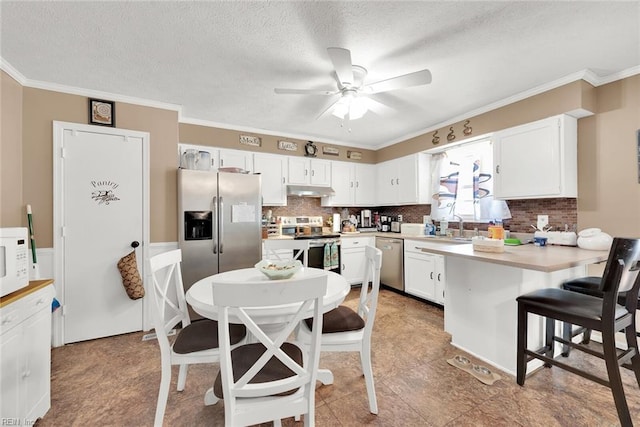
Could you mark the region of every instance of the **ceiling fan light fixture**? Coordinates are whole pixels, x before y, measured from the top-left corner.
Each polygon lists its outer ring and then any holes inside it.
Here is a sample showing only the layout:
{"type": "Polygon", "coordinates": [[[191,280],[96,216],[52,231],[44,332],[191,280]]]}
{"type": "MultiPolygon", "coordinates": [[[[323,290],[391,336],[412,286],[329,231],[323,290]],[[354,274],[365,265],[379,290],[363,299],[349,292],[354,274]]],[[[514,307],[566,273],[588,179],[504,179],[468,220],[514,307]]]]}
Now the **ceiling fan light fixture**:
{"type": "Polygon", "coordinates": [[[332,110],[331,114],[343,120],[349,112],[349,103],[347,99],[343,97],[335,104],[332,110]]]}
{"type": "Polygon", "coordinates": [[[363,117],[368,110],[368,106],[366,102],[365,98],[360,97],[356,97],[351,100],[349,111],[349,116],[350,120],[354,120],[363,117]]]}

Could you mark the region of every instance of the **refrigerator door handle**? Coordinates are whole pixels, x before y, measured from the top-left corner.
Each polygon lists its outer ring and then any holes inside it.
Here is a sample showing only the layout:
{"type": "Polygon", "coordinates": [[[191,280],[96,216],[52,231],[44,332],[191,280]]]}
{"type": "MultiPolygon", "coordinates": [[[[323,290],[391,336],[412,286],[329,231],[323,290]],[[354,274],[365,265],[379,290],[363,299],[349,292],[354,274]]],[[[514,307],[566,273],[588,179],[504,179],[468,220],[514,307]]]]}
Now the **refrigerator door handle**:
{"type": "Polygon", "coordinates": [[[213,253],[216,254],[218,253],[217,248],[218,244],[217,240],[218,236],[217,230],[218,212],[217,197],[214,196],[212,200],[213,208],[213,222],[212,226],[213,230],[213,253]]]}
{"type": "Polygon", "coordinates": [[[224,215],[223,202],[223,198],[224,197],[220,196],[220,200],[219,207],[220,211],[219,218],[219,253],[222,254],[223,252],[223,241],[224,231],[223,227],[224,223],[224,215]]]}

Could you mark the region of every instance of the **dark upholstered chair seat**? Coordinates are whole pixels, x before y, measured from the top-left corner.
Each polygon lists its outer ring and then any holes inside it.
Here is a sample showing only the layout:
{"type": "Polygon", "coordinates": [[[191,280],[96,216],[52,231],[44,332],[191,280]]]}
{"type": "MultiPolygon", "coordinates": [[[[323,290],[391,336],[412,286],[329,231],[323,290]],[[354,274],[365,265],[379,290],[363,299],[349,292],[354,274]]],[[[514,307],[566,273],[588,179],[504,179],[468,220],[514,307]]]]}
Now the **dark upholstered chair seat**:
{"type": "MultiPolygon", "coordinates": [[[[333,333],[353,331],[363,329],[365,326],[365,322],[355,311],[348,307],[344,306],[339,306],[323,315],[323,324],[322,333],[333,333]]],[[[313,319],[305,319],[305,322],[310,329],[312,329],[313,323],[313,319]]]]}
{"type": "MultiPolygon", "coordinates": [[[[535,313],[546,317],[550,317],[560,321],[583,326],[590,329],[601,330],[603,304],[601,298],[595,297],[561,289],[551,288],[540,290],[518,297],[517,301],[527,304],[529,312],[535,313]]],[[[625,307],[617,304],[615,318],[619,318],[628,313],[625,307]]]]}
{"type": "MultiPolygon", "coordinates": [[[[602,277],[588,276],[571,280],[563,283],[562,288],[571,291],[600,298],[604,297],[601,288],[602,277]]],[[[627,292],[620,292],[618,295],[618,303],[622,305],[625,304],[627,292]]]]}
{"type": "MultiPolygon", "coordinates": [[[[202,319],[192,323],[180,330],[173,346],[174,353],[184,354],[211,349],[219,347],[218,334],[218,322],[207,319],[202,319]]],[[[243,325],[233,324],[230,327],[231,345],[237,344],[246,336],[246,327],[243,325]]]]}
{"type": "MultiPolygon", "coordinates": [[[[265,346],[260,343],[244,344],[230,351],[234,370],[233,369],[234,382],[239,379],[252,367],[265,351],[265,346]]],[[[273,356],[270,360],[249,383],[252,384],[275,381],[291,377],[295,374],[285,365],[278,359],[273,356]]],[[[303,359],[302,350],[297,346],[289,342],[284,342],[280,348],[292,359],[301,366],[303,366],[303,359]]],[[[214,383],[214,393],[219,399],[223,399],[223,391],[221,375],[219,371],[214,383]]],[[[282,393],[276,395],[278,396],[284,396],[292,394],[296,392],[298,388],[282,393]]]]}

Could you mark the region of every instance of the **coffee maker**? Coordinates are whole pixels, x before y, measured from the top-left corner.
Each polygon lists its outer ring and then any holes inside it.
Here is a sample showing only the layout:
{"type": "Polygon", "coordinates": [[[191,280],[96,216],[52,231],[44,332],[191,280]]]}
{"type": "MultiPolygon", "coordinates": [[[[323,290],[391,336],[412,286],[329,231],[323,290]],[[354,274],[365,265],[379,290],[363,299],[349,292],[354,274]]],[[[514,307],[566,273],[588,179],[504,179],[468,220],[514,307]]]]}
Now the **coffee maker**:
{"type": "Polygon", "coordinates": [[[362,210],[360,213],[360,227],[363,228],[369,228],[373,226],[372,219],[372,215],[371,210],[362,210]]]}

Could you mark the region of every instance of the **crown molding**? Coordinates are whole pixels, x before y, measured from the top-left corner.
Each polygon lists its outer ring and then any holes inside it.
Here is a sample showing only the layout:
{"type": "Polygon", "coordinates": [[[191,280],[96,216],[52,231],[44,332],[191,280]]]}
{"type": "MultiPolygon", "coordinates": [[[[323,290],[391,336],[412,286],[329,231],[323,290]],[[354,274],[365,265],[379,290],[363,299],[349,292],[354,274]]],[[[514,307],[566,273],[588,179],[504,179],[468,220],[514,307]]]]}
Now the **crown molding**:
{"type": "Polygon", "coordinates": [[[23,86],[25,86],[27,79],[21,73],[5,60],[0,55],[0,69],[4,71],[15,80],[23,86]]]}

